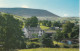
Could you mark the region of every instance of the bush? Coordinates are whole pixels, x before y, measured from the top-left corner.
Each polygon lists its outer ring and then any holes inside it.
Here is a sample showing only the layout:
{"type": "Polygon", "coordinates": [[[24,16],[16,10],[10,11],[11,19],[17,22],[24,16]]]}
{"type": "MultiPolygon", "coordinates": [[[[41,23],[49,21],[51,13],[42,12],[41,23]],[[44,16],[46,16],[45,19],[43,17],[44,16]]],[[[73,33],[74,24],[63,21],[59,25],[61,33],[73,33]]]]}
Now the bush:
{"type": "Polygon", "coordinates": [[[79,45],[73,45],[72,48],[79,48],[79,45]]]}
{"type": "Polygon", "coordinates": [[[39,39],[37,38],[33,38],[29,40],[32,42],[38,42],[39,39]]]}
{"type": "Polygon", "coordinates": [[[71,48],[67,45],[64,45],[64,48],[71,48]]]}
{"type": "Polygon", "coordinates": [[[27,44],[27,47],[30,48],[39,48],[40,46],[40,44],[36,42],[29,42],[31,43],[27,44]]]}
{"type": "Polygon", "coordinates": [[[25,49],[26,47],[26,43],[21,43],[21,49],[25,49]]]}
{"type": "Polygon", "coordinates": [[[55,45],[53,45],[52,37],[49,36],[49,34],[45,34],[41,37],[41,41],[42,47],[47,47],[51,48],[55,45]]]}
{"type": "Polygon", "coordinates": [[[56,48],[60,48],[61,47],[57,44],[53,46],[56,48]]]}

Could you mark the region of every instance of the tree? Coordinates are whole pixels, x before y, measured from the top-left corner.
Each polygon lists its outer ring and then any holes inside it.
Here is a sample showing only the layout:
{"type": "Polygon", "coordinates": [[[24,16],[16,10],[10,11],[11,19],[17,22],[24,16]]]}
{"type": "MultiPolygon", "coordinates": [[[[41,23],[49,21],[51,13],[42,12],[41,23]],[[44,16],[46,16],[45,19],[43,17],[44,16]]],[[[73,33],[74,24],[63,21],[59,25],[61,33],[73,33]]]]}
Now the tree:
{"type": "Polygon", "coordinates": [[[29,18],[27,18],[26,22],[25,20],[25,24],[28,28],[29,27],[31,23],[31,19],[29,18]]]}
{"type": "Polygon", "coordinates": [[[5,51],[9,51],[9,49],[11,49],[22,48],[23,46],[24,43],[25,45],[24,40],[24,35],[22,31],[22,27],[23,23],[17,19],[14,18],[13,15],[6,14],[2,14],[4,15],[0,16],[0,39],[2,43],[3,41],[2,45],[3,43],[3,47],[5,51]]]}
{"type": "Polygon", "coordinates": [[[47,26],[50,27],[51,27],[52,24],[51,21],[48,21],[47,26]]]}
{"type": "Polygon", "coordinates": [[[74,39],[78,39],[79,37],[79,25],[73,27],[71,32],[67,35],[69,35],[69,38],[74,39]]]}
{"type": "Polygon", "coordinates": [[[61,23],[60,22],[56,22],[56,20],[53,24],[53,26],[60,27],[61,27],[61,23]]]}
{"type": "Polygon", "coordinates": [[[54,38],[54,40],[59,41],[61,41],[64,37],[64,36],[60,30],[57,30],[55,35],[53,36],[54,38]]]}
{"type": "Polygon", "coordinates": [[[68,37],[69,34],[67,34],[71,32],[73,27],[74,27],[74,23],[72,23],[69,21],[66,22],[66,23],[62,25],[62,29],[63,27],[62,32],[63,33],[65,38],[69,38],[69,35],[68,37]]]}
{"type": "Polygon", "coordinates": [[[43,20],[42,23],[42,25],[47,26],[48,20],[43,20]]]}
{"type": "Polygon", "coordinates": [[[36,27],[38,24],[38,20],[36,16],[32,16],[31,19],[31,27],[36,27]]]}
{"type": "Polygon", "coordinates": [[[38,38],[38,34],[35,33],[33,34],[32,35],[33,38],[38,38]]]}
{"type": "Polygon", "coordinates": [[[36,16],[32,16],[31,18],[27,18],[27,21],[26,19],[25,23],[28,28],[29,26],[32,27],[36,27],[38,24],[38,20],[36,16]]]}
{"type": "Polygon", "coordinates": [[[43,47],[53,47],[53,42],[51,37],[49,36],[47,35],[49,34],[43,34],[41,41],[43,47]]]}
{"type": "Polygon", "coordinates": [[[66,22],[66,23],[62,25],[62,29],[63,27],[62,31],[58,30],[56,32],[56,36],[55,34],[54,39],[57,41],[61,41],[63,39],[74,39],[72,38],[77,39],[78,39],[79,35],[79,26],[78,25],[74,26],[74,23],[72,23],[69,21],[66,22]]]}

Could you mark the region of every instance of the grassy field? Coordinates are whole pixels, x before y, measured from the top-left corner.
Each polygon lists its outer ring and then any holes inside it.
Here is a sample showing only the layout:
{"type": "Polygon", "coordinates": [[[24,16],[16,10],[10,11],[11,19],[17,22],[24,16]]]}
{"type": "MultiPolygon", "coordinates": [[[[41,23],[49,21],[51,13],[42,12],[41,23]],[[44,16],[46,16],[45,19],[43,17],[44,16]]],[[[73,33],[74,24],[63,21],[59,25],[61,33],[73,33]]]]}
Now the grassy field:
{"type": "Polygon", "coordinates": [[[41,26],[39,27],[43,30],[49,29],[51,27],[41,26]]]}
{"type": "Polygon", "coordinates": [[[22,49],[17,51],[79,51],[79,49],[77,48],[37,48],[35,49],[22,49]]]}

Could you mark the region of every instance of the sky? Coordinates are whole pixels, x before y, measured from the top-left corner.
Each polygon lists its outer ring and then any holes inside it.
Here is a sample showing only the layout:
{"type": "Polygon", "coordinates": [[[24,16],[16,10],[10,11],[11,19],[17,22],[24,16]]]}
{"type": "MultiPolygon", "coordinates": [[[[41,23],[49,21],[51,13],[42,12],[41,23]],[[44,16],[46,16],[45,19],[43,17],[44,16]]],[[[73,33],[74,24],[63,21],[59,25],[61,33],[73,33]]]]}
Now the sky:
{"type": "Polygon", "coordinates": [[[59,16],[64,17],[78,17],[79,15],[79,0],[0,0],[0,8],[13,8],[17,7],[18,8],[19,7],[24,8],[28,8],[41,9],[47,10],[59,16]]]}

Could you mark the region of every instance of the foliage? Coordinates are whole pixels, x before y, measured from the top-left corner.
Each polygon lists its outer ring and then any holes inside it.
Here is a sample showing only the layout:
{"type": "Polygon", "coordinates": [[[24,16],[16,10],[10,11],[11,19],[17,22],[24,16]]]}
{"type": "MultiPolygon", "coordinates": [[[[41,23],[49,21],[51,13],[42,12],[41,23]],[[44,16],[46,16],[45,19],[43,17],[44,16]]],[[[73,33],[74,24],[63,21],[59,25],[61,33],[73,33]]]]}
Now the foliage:
{"type": "Polygon", "coordinates": [[[77,39],[79,38],[79,25],[73,27],[71,32],[68,34],[70,34],[70,38],[77,39]]]}
{"type": "Polygon", "coordinates": [[[72,48],[79,48],[79,44],[77,45],[73,45],[72,48]]]}
{"type": "Polygon", "coordinates": [[[70,48],[70,46],[66,45],[64,45],[64,48],[70,48]]]}
{"type": "Polygon", "coordinates": [[[39,21],[41,22],[43,26],[51,27],[52,26],[52,22],[47,20],[42,20],[44,21],[39,21]]]}
{"type": "Polygon", "coordinates": [[[78,25],[74,25],[74,23],[72,23],[69,21],[66,22],[66,23],[62,25],[62,32],[61,30],[57,30],[55,35],[53,36],[54,40],[59,41],[63,40],[64,39],[78,39],[79,35],[79,26],[78,25]]]}
{"type": "Polygon", "coordinates": [[[36,42],[27,42],[27,48],[39,48],[40,47],[40,43],[36,42]]]}
{"type": "Polygon", "coordinates": [[[51,21],[48,21],[47,26],[50,27],[51,27],[52,24],[51,21]]]}
{"type": "Polygon", "coordinates": [[[51,37],[49,36],[47,35],[49,34],[45,34],[42,36],[41,43],[42,43],[42,47],[53,47],[53,42],[51,37]]]}
{"type": "Polygon", "coordinates": [[[69,34],[72,30],[73,26],[74,28],[74,23],[72,23],[69,21],[67,21],[64,25],[63,23],[62,29],[63,27],[62,32],[65,38],[69,38],[69,34]]]}
{"type": "Polygon", "coordinates": [[[32,44],[28,45],[28,48],[39,48],[41,46],[39,45],[34,43],[30,43],[32,44]]]}
{"type": "Polygon", "coordinates": [[[57,27],[61,27],[61,23],[57,21],[55,21],[54,23],[53,21],[53,26],[57,27]]]}
{"type": "Polygon", "coordinates": [[[37,38],[28,39],[32,42],[38,42],[39,39],[37,38]]]}
{"type": "Polygon", "coordinates": [[[37,38],[31,38],[33,39],[28,39],[30,40],[26,42],[27,46],[27,48],[39,48],[41,45],[41,43],[39,43],[39,39],[37,38]]]}
{"type": "Polygon", "coordinates": [[[2,43],[4,50],[8,51],[10,49],[22,48],[24,43],[24,35],[22,31],[22,27],[23,23],[17,19],[14,18],[13,15],[5,14],[1,15],[0,16],[0,41],[4,43],[2,43]]]}
{"type": "Polygon", "coordinates": [[[43,26],[46,26],[48,22],[48,20],[43,20],[42,23],[43,26]]]}
{"type": "Polygon", "coordinates": [[[38,20],[36,16],[32,16],[31,18],[27,18],[27,21],[26,19],[25,23],[28,28],[29,26],[32,27],[36,27],[38,24],[38,20]]]}
{"type": "Polygon", "coordinates": [[[38,34],[34,33],[33,35],[32,33],[33,38],[38,38],[38,34]]]}
{"type": "Polygon", "coordinates": [[[25,22],[25,24],[27,27],[30,26],[31,20],[32,19],[28,18],[27,19],[25,22]]]}
{"type": "Polygon", "coordinates": [[[56,48],[60,48],[60,45],[56,44],[53,46],[56,48]]]}
{"type": "Polygon", "coordinates": [[[59,41],[61,41],[64,37],[61,31],[59,30],[57,30],[55,35],[53,36],[54,38],[54,40],[59,41]]]}

